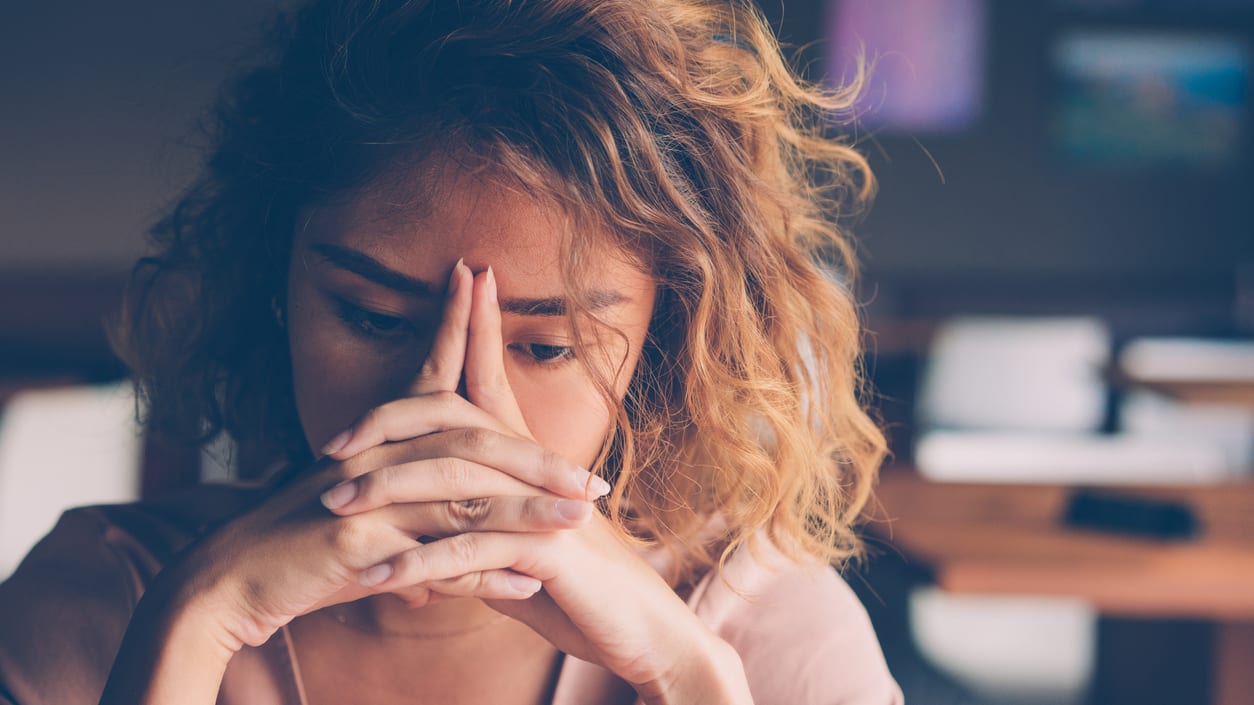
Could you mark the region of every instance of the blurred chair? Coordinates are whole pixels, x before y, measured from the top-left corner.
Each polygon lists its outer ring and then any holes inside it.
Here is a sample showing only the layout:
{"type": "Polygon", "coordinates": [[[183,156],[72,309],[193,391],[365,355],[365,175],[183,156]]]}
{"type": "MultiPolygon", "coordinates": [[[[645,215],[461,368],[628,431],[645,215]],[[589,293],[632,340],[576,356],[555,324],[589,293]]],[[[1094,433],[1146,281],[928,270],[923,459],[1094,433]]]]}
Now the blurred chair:
{"type": "Polygon", "coordinates": [[[105,385],[62,387],[19,392],[8,399],[0,413],[0,579],[10,574],[33,544],[52,528],[62,511],[73,506],[136,500],[140,495],[143,440],[134,418],[134,399],[129,382],[105,385]]]}

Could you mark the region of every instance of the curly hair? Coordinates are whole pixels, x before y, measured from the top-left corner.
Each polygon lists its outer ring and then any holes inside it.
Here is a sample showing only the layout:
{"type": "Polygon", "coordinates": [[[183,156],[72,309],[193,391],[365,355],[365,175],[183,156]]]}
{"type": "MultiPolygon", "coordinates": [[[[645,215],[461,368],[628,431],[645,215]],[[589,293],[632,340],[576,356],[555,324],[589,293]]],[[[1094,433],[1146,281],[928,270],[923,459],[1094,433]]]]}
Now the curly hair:
{"type": "Polygon", "coordinates": [[[564,236],[563,274],[576,316],[589,315],[578,288],[580,263],[605,254],[608,236],[657,280],[658,296],[646,346],[595,468],[615,484],[606,512],[622,526],[667,546],[679,557],[672,580],[715,566],[761,530],[792,554],[840,563],[861,550],[854,526],[886,452],[884,436],[866,411],[859,313],[852,291],[857,262],[842,219],[865,206],[875,187],[867,162],[830,127],[851,109],[857,84],[831,91],[803,81],[791,70],[765,20],[749,2],[701,0],[318,0],[274,23],[267,56],[229,84],[216,105],[203,173],[149,232],[156,252],[136,263],[126,307],[114,334],[115,348],[132,369],[149,430],[199,444],[224,431],[259,458],[312,462],[294,406],[287,337],[274,323],[270,302],[282,299],[298,211],[364,189],[433,157],[454,157],[511,178],[531,196],[558,204],[574,224],[564,236]],[[709,537],[712,516],[723,529],[709,537]]]}

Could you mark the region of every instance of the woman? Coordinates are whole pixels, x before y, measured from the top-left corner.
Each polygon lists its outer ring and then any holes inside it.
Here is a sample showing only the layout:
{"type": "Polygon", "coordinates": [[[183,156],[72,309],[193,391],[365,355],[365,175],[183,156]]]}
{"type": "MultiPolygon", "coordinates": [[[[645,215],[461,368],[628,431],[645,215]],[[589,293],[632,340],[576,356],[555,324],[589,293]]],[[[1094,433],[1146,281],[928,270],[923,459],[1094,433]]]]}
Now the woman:
{"type": "Polygon", "coordinates": [[[854,264],[832,218],[872,189],[865,163],[851,148],[822,137],[820,120],[852,97],[824,94],[791,76],[764,22],[745,4],[691,0],[464,0],[451,2],[315,1],[278,27],[273,60],[245,74],[223,97],[204,175],[154,230],[156,254],[140,262],[116,341],[147,404],[149,430],[203,442],[223,430],[251,455],[274,460],[274,471],[256,486],[199,487],[161,502],[71,510],[0,589],[0,703],[562,703],[899,703],[863,609],[829,566],[858,552],[852,525],[867,497],[885,445],[858,402],[858,317],[848,288],[825,274],[821,259],[848,283],[854,264]]]}

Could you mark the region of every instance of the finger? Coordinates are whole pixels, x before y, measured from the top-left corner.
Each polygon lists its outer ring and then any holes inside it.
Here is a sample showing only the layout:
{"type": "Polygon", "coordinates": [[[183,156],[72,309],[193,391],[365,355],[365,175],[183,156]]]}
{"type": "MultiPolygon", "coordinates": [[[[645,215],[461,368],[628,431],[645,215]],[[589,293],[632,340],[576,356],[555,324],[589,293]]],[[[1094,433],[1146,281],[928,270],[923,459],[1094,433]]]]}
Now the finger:
{"type": "MultiPolygon", "coordinates": [[[[514,573],[510,571],[484,571],[495,576],[483,579],[488,583],[479,589],[484,595],[473,595],[471,588],[449,585],[446,592],[423,585],[414,585],[390,592],[414,610],[448,600],[459,600],[464,597],[481,597],[485,600],[494,600],[500,605],[513,605],[519,601],[534,596],[535,592],[525,592],[534,586],[535,578],[528,578],[516,587],[505,581],[505,576],[512,575],[522,577],[522,573],[514,573]]],[[[443,586],[446,581],[439,581],[435,584],[443,586]]],[[[459,577],[447,582],[461,581],[459,577]]],[[[463,582],[469,582],[472,578],[463,582]]]]}
{"type": "Polygon", "coordinates": [[[529,485],[546,489],[558,495],[579,499],[594,499],[608,494],[612,488],[607,482],[559,454],[529,440],[483,428],[461,428],[427,436],[422,440],[423,452],[436,457],[456,457],[500,470],[529,485]]]}
{"type": "Polygon", "coordinates": [[[462,375],[466,355],[468,322],[471,314],[472,274],[460,258],[450,274],[446,304],[443,319],[435,334],[431,350],[410,387],[409,392],[413,397],[439,391],[456,391],[462,375]]]}
{"type": "Polygon", "coordinates": [[[484,599],[516,600],[529,598],[536,594],[542,587],[541,581],[511,570],[490,570],[467,574],[456,578],[430,581],[421,585],[435,595],[454,597],[473,597],[484,599]]]}
{"type": "Polygon", "coordinates": [[[344,513],[358,512],[357,497],[364,497],[361,509],[380,506],[385,503],[424,501],[431,499],[468,499],[498,494],[531,495],[539,488],[560,496],[583,500],[594,499],[608,494],[611,489],[607,482],[554,452],[525,439],[479,427],[468,427],[430,434],[403,444],[387,446],[389,452],[405,454],[405,461],[396,463],[381,463],[373,469],[357,472],[349,468],[357,461],[341,464],[341,472],[355,473],[333,486],[324,485],[322,501],[327,508],[344,513]],[[479,485],[485,477],[475,466],[480,466],[513,479],[522,485],[506,484],[479,485]],[[439,486],[423,487],[427,480],[438,482],[439,486]],[[449,492],[443,496],[431,496],[437,492],[449,492]]]}
{"type": "Polygon", "coordinates": [[[467,396],[471,402],[490,413],[511,429],[527,438],[532,437],[509,383],[504,364],[504,348],[495,274],[490,266],[486,271],[476,276],[473,290],[468,339],[464,370],[467,396]]]}
{"type": "Polygon", "coordinates": [[[323,493],[321,501],[327,508],[342,516],[361,513],[393,504],[446,501],[459,501],[495,496],[527,496],[544,494],[544,490],[525,483],[499,470],[455,457],[436,457],[387,466],[342,483],[323,493]]]}
{"type": "Polygon", "coordinates": [[[405,602],[408,607],[413,608],[421,608],[437,601],[437,594],[425,585],[415,585],[406,587],[393,591],[393,594],[405,602]]]}
{"type": "Polygon", "coordinates": [[[456,535],[412,548],[362,571],[358,578],[361,585],[380,592],[388,592],[404,586],[449,579],[480,571],[509,569],[544,580],[556,573],[541,555],[553,552],[545,549],[551,538],[561,534],[532,534],[497,532],[470,532],[456,535]]]}
{"type": "Polygon", "coordinates": [[[415,538],[424,537],[443,538],[473,531],[486,531],[520,533],[545,532],[576,528],[588,522],[594,511],[593,504],[579,500],[551,497],[515,497],[500,496],[454,501],[441,501],[391,505],[373,512],[392,526],[415,538]]]}
{"type": "Polygon", "coordinates": [[[570,655],[595,653],[588,645],[586,637],[557,603],[547,589],[537,593],[527,600],[497,600],[490,598],[483,598],[488,606],[514,620],[530,625],[544,625],[544,637],[561,651],[570,655]]]}
{"type": "Polygon", "coordinates": [[[502,433],[514,433],[494,416],[452,391],[445,390],[418,396],[406,397],[388,402],[372,409],[360,418],[349,428],[323,447],[322,452],[338,460],[349,458],[365,450],[390,442],[401,441],[455,428],[481,427],[495,430],[502,433]]]}

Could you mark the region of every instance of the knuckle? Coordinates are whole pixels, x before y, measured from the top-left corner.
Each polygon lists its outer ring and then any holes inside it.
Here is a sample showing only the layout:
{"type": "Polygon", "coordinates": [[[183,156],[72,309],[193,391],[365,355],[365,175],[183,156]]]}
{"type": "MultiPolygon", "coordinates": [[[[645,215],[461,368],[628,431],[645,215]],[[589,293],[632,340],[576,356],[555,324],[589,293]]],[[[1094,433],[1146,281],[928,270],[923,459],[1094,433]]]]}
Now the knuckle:
{"type": "Polygon", "coordinates": [[[473,534],[459,534],[445,539],[452,562],[458,569],[467,570],[476,563],[479,551],[477,543],[474,539],[473,534]]]}
{"type": "Polygon", "coordinates": [[[336,519],[332,524],[328,541],[335,553],[341,556],[351,556],[359,553],[370,545],[371,527],[358,516],[350,516],[336,519]]]}
{"type": "Polygon", "coordinates": [[[486,429],[476,427],[463,429],[461,433],[464,446],[471,451],[482,453],[487,452],[491,448],[494,441],[492,433],[486,429]]]}
{"type": "Polygon", "coordinates": [[[488,498],[478,498],[458,501],[451,501],[447,503],[447,509],[453,529],[457,532],[466,532],[481,526],[491,511],[492,501],[488,498]]]}

